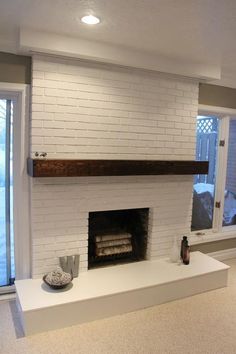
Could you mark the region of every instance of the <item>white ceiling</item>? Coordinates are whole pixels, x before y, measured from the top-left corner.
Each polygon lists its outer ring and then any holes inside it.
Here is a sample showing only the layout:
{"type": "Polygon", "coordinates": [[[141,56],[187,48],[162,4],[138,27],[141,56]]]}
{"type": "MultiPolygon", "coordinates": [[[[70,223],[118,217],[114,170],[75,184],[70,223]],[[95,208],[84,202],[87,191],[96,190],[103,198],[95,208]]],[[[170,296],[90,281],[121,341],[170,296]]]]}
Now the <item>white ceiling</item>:
{"type": "Polygon", "coordinates": [[[19,28],[25,28],[50,32],[55,34],[71,36],[103,43],[122,46],[125,48],[138,50],[149,55],[162,56],[173,60],[194,62],[203,65],[219,65],[222,69],[223,81],[227,80],[230,87],[236,85],[236,0],[50,0],[0,0],[0,50],[9,51],[16,51],[19,28]],[[80,18],[87,13],[95,14],[102,19],[99,25],[90,27],[80,22],[80,18]]]}

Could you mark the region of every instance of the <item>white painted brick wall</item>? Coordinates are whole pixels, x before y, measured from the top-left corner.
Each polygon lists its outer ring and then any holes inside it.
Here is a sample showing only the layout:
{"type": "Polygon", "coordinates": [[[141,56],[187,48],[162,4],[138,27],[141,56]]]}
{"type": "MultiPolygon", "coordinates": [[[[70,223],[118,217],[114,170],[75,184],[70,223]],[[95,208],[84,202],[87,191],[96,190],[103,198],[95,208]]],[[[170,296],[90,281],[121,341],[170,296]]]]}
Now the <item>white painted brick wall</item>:
{"type": "Polygon", "coordinates": [[[33,277],[40,277],[54,266],[58,265],[58,257],[62,255],[69,255],[77,253],[81,254],[80,271],[87,270],[88,213],[93,211],[109,210],[150,207],[149,226],[149,233],[147,257],[153,259],[168,255],[175,235],[180,239],[181,235],[188,233],[191,217],[192,191],[192,176],[138,176],[135,177],[53,178],[32,179],[32,197],[33,273],[33,277]]]}
{"type": "MultiPolygon", "coordinates": [[[[195,159],[195,123],[198,101],[198,83],[186,79],[108,65],[87,63],[82,61],[59,59],[35,56],[33,62],[31,140],[31,156],[37,151],[46,151],[49,158],[152,159],[171,159],[178,160],[195,159]]],[[[58,263],[58,256],[78,253],[81,255],[80,270],[87,270],[88,211],[150,207],[148,252],[147,257],[153,259],[167,255],[172,244],[174,235],[179,236],[188,233],[190,229],[192,198],[192,176],[141,176],[135,177],[63,178],[31,179],[32,248],[32,277],[40,277],[58,263]]]]}
{"type": "Polygon", "coordinates": [[[147,159],[193,159],[195,146],[193,141],[198,100],[198,84],[189,80],[158,74],[129,69],[118,68],[114,66],[87,63],[79,61],[66,60],[43,57],[34,57],[33,65],[31,148],[32,155],[37,151],[46,151],[49,157],[72,158],[88,158],[147,159]]]}

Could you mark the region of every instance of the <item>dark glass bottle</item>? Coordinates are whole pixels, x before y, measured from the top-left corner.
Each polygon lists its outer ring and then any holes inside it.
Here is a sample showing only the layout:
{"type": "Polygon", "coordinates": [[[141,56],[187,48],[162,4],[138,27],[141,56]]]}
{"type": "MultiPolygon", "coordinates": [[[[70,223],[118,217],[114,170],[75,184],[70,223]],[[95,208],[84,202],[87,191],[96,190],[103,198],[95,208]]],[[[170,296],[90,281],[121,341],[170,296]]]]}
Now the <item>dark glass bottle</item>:
{"type": "Polygon", "coordinates": [[[181,242],[181,247],[180,256],[183,261],[184,251],[185,246],[188,246],[188,243],[187,236],[183,236],[183,238],[181,242]]]}
{"type": "Polygon", "coordinates": [[[187,265],[190,263],[190,247],[191,246],[187,245],[184,247],[183,258],[183,262],[186,266],[187,265]]]}

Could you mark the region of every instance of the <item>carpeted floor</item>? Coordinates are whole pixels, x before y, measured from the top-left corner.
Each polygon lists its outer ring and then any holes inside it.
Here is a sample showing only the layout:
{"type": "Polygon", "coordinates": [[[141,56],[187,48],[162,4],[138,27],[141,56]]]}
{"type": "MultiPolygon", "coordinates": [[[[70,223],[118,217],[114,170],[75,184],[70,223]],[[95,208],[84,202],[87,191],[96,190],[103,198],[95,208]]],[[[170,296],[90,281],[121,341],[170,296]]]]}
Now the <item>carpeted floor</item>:
{"type": "Polygon", "coordinates": [[[107,319],[27,337],[23,337],[14,301],[0,301],[0,354],[40,354],[44,353],[65,354],[93,354],[97,353],[110,354],[154,353],[167,354],[193,354],[197,353],[206,354],[236,354],[236,259],[225,262],[231,266],[229,284],[227,288],[217,290],[139,311],[107,319]]]}

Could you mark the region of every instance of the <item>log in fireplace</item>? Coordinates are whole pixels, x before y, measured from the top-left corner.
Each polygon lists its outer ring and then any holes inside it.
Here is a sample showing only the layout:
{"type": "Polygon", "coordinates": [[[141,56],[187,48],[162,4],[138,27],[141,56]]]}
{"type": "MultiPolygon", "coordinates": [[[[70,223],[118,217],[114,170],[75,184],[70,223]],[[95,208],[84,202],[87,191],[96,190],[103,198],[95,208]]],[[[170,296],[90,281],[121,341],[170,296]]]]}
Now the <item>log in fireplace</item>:
{"type": "Polygon", "coordinates": [[[88,267],[89,269],[97,267],[144,260],[146,256],[148,229],[148,220],[149,208],[141,208],[139,209],[131,209],[107,211],[91,212],[89,214],[89,236],[88,259],[88,267]]]}

